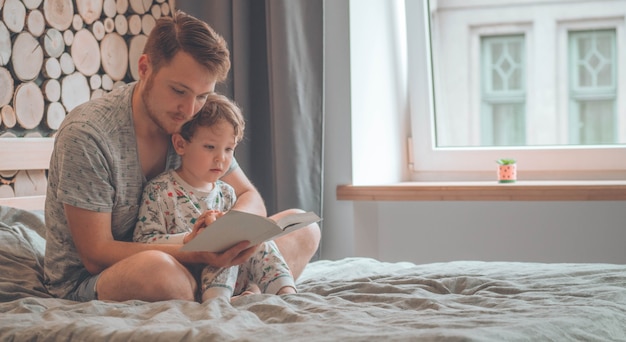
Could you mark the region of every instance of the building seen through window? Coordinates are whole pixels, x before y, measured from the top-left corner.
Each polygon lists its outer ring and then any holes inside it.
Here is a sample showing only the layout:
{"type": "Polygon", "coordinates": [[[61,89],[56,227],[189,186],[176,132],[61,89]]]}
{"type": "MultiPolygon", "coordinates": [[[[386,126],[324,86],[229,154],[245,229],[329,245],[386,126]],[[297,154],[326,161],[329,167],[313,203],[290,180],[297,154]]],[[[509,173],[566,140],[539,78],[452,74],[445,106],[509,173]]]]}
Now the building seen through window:
{"type": "Polygon", "coordinates": [[[434,134],[437,147],[549,146],[556,145],[613,145],[626,143],[626,70],[625,1],[612,1],[620,6],[593,5],[594,1],[563,0],[549,1],[523,0],[485,0],[481,1],[431,0],[428,8],[432,65],[434,102],[434,134]]]}

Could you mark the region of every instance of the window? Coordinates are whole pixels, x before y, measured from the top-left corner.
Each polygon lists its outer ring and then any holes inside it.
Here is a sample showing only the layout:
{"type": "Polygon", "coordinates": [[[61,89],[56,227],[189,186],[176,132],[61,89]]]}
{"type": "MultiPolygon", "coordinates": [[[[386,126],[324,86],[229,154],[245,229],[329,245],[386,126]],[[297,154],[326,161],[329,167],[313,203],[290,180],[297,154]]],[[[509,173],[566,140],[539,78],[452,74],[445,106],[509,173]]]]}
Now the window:
{"type": "Polygon", "coordinates": [[[482,88],[481,123],[481,145],[492,146],[525,145],[525,110],[526,94],[525,76],[526,68],[524,62],[524,36],[517,35],[515,36],[489,36],[481,37],[481,84],[482,88]]]}
{"type": "Polygon", "coordinates": [[[618,139],[617,125],[619,121],[616,112],[616,95],[617,85],[616,78],[617,70],[615,30],[600,30],[598,31],[575,31],[569,33],[570,114],[569,122],[571,142],[575,144],[605,144],[616,143],[624,139],[618,139]]]}
{"type": "Polygon", "coordinates": [[[626,174],[626,38],[624,30],[626,1],[597,1],[561,0],[541,2],[529,0],[484,0],[471,2],[456,0],[406,1],[410,99],[411,107],[413,180],[493,179],[496,158],[517,158],[520,179],[623,178],[626,174]]]}

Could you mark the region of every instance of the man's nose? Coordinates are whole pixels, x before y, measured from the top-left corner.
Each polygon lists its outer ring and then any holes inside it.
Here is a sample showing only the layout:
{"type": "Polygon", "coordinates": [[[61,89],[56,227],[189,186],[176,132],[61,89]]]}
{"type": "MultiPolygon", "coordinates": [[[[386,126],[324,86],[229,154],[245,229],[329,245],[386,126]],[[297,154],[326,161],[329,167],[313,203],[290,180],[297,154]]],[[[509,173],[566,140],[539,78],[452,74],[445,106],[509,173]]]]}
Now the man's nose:
{"type": "Polygon", "coordinates": [[[195,98],[191,97],[189,99],[185,99],[184,101],[179,104],[179,106],[178,110],[182,113],[188,118],[190,118],[194,116],[197,112],[196,107],[195,108],[196,103],[195,98]]]}

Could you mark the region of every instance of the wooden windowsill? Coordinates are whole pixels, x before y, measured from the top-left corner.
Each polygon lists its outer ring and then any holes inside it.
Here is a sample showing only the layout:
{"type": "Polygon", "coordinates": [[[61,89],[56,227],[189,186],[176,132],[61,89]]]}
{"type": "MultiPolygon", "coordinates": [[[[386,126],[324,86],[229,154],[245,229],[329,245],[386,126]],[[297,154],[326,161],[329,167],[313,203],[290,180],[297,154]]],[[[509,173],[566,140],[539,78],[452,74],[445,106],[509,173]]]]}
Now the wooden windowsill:
{"type": "Polygon", "coordinates": [[[543,181],[519,181],[509,184],[501,184],[494,181],[448,182],[406,182],[384,185],[338,185],[337,190],[337,200],[366,201],[621,201],[626,200],[626,181],[620,180],[576,181],[543,181]]]}

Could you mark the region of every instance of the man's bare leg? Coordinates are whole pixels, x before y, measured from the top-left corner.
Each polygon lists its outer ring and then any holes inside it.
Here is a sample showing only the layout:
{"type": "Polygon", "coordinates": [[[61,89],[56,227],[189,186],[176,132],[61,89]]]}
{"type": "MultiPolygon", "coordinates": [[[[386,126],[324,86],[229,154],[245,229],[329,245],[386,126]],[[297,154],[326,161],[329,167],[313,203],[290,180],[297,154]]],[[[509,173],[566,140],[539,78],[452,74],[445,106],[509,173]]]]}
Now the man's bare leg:
{"type": "Polygon", "coordinates": [[[159,251],[144,251],[123,260],[103,271],[96,285],[99,300],[105,300],[122,301],[134,299],[143,300],[151,302],[174,299],[180,299],[194,301],[197,283],[190,271],[170,255],[159,251]]]}
{"type": "MultiPolygon", "coordinates": [[[[321,232],[318,224],[315,223],[308,226],[282,236],[274,240],[290,269],[295,280],[302,274],[304,269],[318,249],[321,237],[321,232]]],[[[272,218],[277,219],[286,215],[304,211],[297,209],[290,209],[279,213],[272,216],[272,218]]]]}

